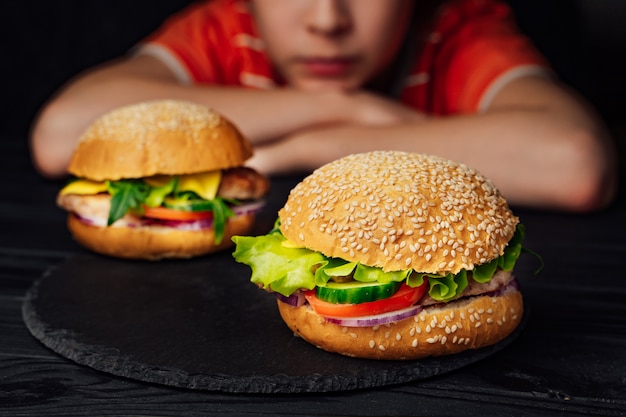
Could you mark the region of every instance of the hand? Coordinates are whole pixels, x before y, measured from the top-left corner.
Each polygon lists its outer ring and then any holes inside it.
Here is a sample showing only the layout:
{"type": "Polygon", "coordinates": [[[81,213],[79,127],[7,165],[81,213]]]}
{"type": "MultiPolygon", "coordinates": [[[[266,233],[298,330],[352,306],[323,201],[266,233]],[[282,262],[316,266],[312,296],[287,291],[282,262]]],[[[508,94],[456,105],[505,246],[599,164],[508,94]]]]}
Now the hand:
{"type": "Polygon", "coordinates": [[[348,93],[334,93],[324,96],[326,100],[333,100],[332,106],[321,106],[326,109],[334,109],[336,122],[297,130],[274,140],[256,144],[254,156],[245,164],[268,175],[295,172],[306,172],[348,153],[373,149],[381,146],[377,140],[365,142],[356,138],[362,138],[363,128],[367,129],[421,123],[429,119],[426,115],[386,98],[368,92],[361,91],[348,93]]]}
{"type": "Polygon", "coordinates": [[[421,122],[428,119],[427,115],[405,106],[400,103],[372,93],[363,91],[347,93],[346,97],[347,101],[345,108],[348,113],[346,122],[358,125],[369,126],[387,126],[397,124],[421,122]]]}

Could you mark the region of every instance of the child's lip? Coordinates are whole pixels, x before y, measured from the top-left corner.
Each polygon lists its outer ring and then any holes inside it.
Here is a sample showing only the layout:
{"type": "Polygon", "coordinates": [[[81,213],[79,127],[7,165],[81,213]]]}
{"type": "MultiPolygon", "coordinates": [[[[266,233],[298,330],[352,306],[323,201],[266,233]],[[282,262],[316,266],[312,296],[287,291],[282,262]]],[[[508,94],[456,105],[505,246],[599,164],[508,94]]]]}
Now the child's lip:
{"type": "Polygon", "coordinates": [[[303,67],[305,71],[312,76],[326,78],[340,78],[350,73],[356,61],[356,57],[344,56],[339,56],[337,57],[301,57],[298,61],[299,65],[303,67]]]}

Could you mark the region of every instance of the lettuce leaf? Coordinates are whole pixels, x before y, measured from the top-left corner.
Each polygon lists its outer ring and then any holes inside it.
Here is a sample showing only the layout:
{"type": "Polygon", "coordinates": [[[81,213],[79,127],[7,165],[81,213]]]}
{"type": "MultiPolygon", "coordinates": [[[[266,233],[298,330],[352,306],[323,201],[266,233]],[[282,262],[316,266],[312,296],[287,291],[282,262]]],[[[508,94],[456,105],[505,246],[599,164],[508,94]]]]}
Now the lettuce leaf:
{"type": "Polygon", "coordinates": [[[405,280],[411,272],[412,270],[410,269],[398,271],[385,272],[380,268],[357,264],[356,270],[354,276],[355,280],[363,282],[377,282],[381,283],[396,282],[401,282],[405,280]]]}
{"type": "Polygon", "coordinates": [[[315,280],[316,286],[325,286],[328,281],[336,277],[352,277],[357,264],[353,262],[349,262],[339,258],[328,258],[328,264],[318,267],[315,273],[315,280]]]}
{"type": "Polygon", "coordinates": [[[428,276],[429,290],[429,294],[434,300],[441,301],[449,301],[458,297],[465,289],[468,285],[467,271],[463,270],[456,274],[448,274],[444,276],[428,276]]]}
{"type": "Polygon", "coordinates": [[[469,274],[465,269],[456,274],[441,275],[417,272],[411,269],[389,272],[385,272],[380,268],[368,266],[338,258],[330,258],[306,248],[296,247],[281,234],[276,223],[275,227],[268,235],[253,237],[236,236],[232,238],[236,246],[233,255],[236,261],[250,266],[252,270],[251,281],[265,289],[269,289],[283,295],[288,296],[300,289],[312,289],[318,286],[325,286],[328,281],[336,277],[349,277],[357,281],[386,283],[391,282],[403,282],[412,287],[421,286],[426,279],[429,285],[429,296],[435,300],[445,302],[458,297],[468,285],[469,275],[478,282],[487,282],[492,278],[498,267],[508,271],[512,269],[521,252],[524,235],[524,225],[518,225],[514,236],[506,247],[503,255],[486,264],[478,266],[469,274]]]}
{"type": "Polygon", "coordinates": [[[295,248],[286,246],[282,244],[286,239],[279,233],[272,233],[267,235],[259,237],[237,236],[231,238],[237,246],[233,254],[236,261],[249,265],[252,270],[251,281],[265,289],[270,289],[287,297],[299,289],[312,289],[316,286],[314,270],[315,265],[324,265],[328,262],[322,254],[303,248],[295,248]]]}
{"type": "Polygon", "coordinates": [[[157,207],[163,204],[165,197],[175,191],[178,183],[178,177],[174,177],[165,184],[161,186],[150,186],[149,192],[145,199],[145,204],[149,207],[157,207]]]}
{"type": "Polygon", "coordinates": [[[506,247],[502,256],[498,258],[498,266],[502,269],[506,271],[511,271],[520,255],[522,250],[522,242],[524,238],[525,234],[525,226],[521,224],[518,224],[515,231],[514,235],[506,247]]]}

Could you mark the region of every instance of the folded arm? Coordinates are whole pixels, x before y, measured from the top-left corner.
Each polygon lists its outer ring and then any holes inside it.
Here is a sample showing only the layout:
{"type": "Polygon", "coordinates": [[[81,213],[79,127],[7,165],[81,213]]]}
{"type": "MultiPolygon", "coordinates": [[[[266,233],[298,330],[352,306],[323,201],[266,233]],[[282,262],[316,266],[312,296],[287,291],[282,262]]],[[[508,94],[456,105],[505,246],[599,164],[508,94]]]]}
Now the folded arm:
{"type": "Polygon", "coordinates": [[[98,117],[116,107],[141,101],[164,98],[191,100],[214,108],[232,120],[256,147],[250,165],[268,174],[308,171],[346,154],[378,149],[394,149],[439,155],[474,167],[493,180],[512,204],[580,211],[596,209],[605,205],[615,194],[615,154],[603,125],[583,103],[571,93],[546,79],[525,77],[509,83],[496,95],[487,111],[479,114],[437,118],[429,118],[402,105],[366,92],[319,91],[314,93],[287,89],[264,91],[232,87],[184,85],[158,60],[148,55],[110,63],[81,75],[66,86],[45,106],[33,125],[31,147],[34,164],[43,175],[54,178],[65,175],[70,156],[82,131],[98,117]]]}
{"type": "MultiPolygon", "coordinates": [[[[146,100],[167,99],[189,100],[205,105],[218,111],[233,121],[254,145],[284,137],[305,128],[319,127],[334,123],[346,122],[345,100],[338,99],[342,93],[330,91],[310,93],[288,89],[281,89],[266,91],[235,87],[186,85],[180,83],[172,72],[158,59],[145,55],[108,63],[85,73],[72,80],[65,86],[45,105],[33,124],[30,141],[32,157],[35,166],[42,175],[53,178],[66,175],[66,168],[73,150],[80,135],[96,118],[117,107],[146,100]]],[[[387,122],[386,116],[378,111],[372,122],[387,122]]]]}
{"type": "Polygon", "coordinates": [[[616,163],[612,143],[603,125],[588,107],[574,94],[549,80],[537,77],[525,77],[510,83],[497,94],[487,111],[479,114],[401,121],[380,126],[340,125],[300,132],[282,141],[258,147],[250,165],[269,173],[282,173],[300,170],[307,171],[346,154],[379,149],[393,149],[439,155],[474,167],[493,181],[511,203],[532,207],[577,211],[588,211],[603,207],[614,197],[616,186],[616,163]]]}

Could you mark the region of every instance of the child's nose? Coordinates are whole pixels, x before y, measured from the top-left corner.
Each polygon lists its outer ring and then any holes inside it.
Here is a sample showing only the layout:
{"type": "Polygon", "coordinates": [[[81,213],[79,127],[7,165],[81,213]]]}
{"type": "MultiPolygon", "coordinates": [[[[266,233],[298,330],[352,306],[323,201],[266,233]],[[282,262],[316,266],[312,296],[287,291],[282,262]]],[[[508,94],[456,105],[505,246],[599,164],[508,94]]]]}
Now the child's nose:
{"type": "Polygon", "coordinates": [[[335,35],[343,33],[351,27],[351,15],[349,6],[345,0],[312,0],[306,22],[308,30],[317,33],[327,35],[335,35]]]}

